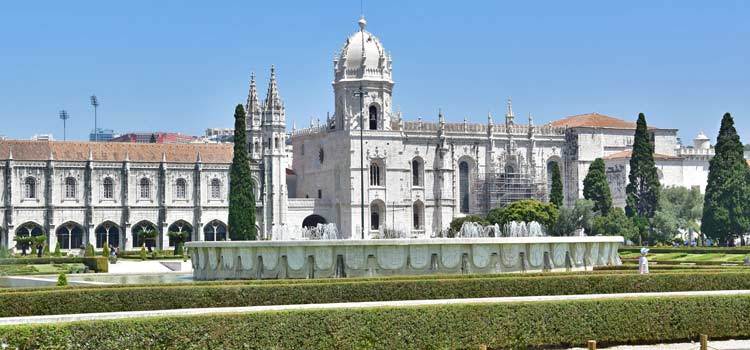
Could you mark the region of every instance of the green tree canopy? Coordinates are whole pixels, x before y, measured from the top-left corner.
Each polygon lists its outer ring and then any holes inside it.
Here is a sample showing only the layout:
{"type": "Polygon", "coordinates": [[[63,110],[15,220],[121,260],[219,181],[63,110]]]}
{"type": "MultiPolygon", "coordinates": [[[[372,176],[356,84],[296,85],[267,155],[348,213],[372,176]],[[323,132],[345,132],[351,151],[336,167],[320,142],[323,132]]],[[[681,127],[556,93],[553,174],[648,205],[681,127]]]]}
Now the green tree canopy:
{"type": "Polygon", "coordinates": [[[653,218],[658,208],[659,201],[660,185],[658,174],[653,155],[654,153],[654,147],[651,142],[645,117],[643,113],[639,113],[637,122],[632,153],[630,161],[630,167],[629,182],[626,188],[627,199],[626,212],[629,217],[638,216],[646,218],[653,218]]]}
{"type": "Polygon", "coordinates": [[[551,162],[551,186],[550,193],[549,202],[553,204],[559,208],[563,206],[563,187],[560,170],[558,162],[551,162]]]}
{"type": "Polygon", "coordinates": [[[594,202],[594,211],[598,211],[603,215],[607,215],[612,206],[612,199],[610,190],[605,171],[605,165],[602,158],[597,158],[590,166],[587,174],[583,182],[583,194],[585,199],[590,200],[594,202]]]}
{"type": "Polygon", "coordinates": [[[676,236],[682,232],[697,232],[700,228],[698,223],[701,218],[703,209],[703,196],[698,187],[690,189],[683,187],[668,187],[661,190],[659,209],[654,218],[654,229],[657,236],[656,239],[663,242],[668,242],[673,240],[676,236]]]}
{"type": "Polygon", "coordinates": [[[546,203],[537,200],[529,199],[514,202],[502,208],[491,209],[487,216],[487,220],[491,224],[497,224],[502,227],[507,223],[514,221],[523,222],[530,222],[534,221],[538,222],[545,227],[549,232],[557,220],[559,213],[558,209],[554,204],[546,203]]]}
{"type": "Polygon", "coordinates": [[[730,114],[726,112],[723,116],[715,150],[715,156],[710,160],[709,173],[704,202],[704,209],[701,224],[701,230],[706,236],[726,242],[747,231],[750,226],[750,203],[750,191],[748,183],[748,166],[743,156],[743,146],[734,126],[734,121],[730,114]]]}
{"type": "Polygon", "coordinates": [[[456,218],[451,221],[449,228],[450,228],[449,233],[450,237],[454,237],[456,233],[458,233],[465,222],[476,222],[482,225],[487,225],[490,223],[486,219],[481,216],[477,215],[467,215],[467,216],[456,218]]]}
{"type": "Polygon", "coordinates": [[[239,103],[235,109],[234,148],[233,159],[230,171],[229,202],[229,212],[228,223],[229,235],[232,240],[253,240],[257,239],[257,234],[255,214],[255,199],[247,149],[245,113],[243,106],[239,103]]]}
{"type": "Polygon", "coordinates": [[[618,235],[630,240],[634,240],[639,236],[639,231],[632,219],[628,218],[625,213],[621,208],[613,208],[607,215],[598,216],[593,219],[591,234],[594,235],[617,236],[618,235]]]}
{"type": "Polygon", "coordinates": [[[563,207],[559,208],[559,216],[549,233],[554,236],[568,236],[574,234],[579,229],[584,229],[585,233],[590,233],[594,217],[596,216],[593,209],[595,204],[592,200],[577,200],[573,208],[563,207]]]}

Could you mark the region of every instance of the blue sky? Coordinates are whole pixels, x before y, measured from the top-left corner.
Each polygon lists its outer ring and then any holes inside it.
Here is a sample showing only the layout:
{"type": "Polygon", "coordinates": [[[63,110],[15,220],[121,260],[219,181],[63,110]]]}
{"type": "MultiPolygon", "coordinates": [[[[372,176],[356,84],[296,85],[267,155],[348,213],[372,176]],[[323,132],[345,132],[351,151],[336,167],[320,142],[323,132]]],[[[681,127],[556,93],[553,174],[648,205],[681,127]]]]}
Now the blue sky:
{"type": "MultiPolygon", "coordinates": [[[[379,37],[394,59],[394,102],[408,119],[435,119],[440,107],[451,121],[485,121],[488,110],[498,118],[503,114],[505,98],[512,96],[518,117],[532,113],[539,124],[568,115],[596,112],[629,119],[644,111],[651,125],[678,128],[683,139],[689,140],[702,129],[714,140],[723,112],[732,112],[745,144],[750,140],[750,2],[744,1],[421,1],[364,1],[369,30],[379,37]]],[[[231,127],[234,105],[245,101],[250,71],[256,71],[263,96],[271,63],[276,65],[289,126],[296,120],[298,126],[308,125],[311,117],[323,117],[334,109],[331,84],[333,55],[355,29],[361,6],[357,0],[301,1],[6,1],[0,7],[0,134],[15,138],[27,138],[37,133],[51,133],[62,139],[62,122],[56,117],[60,108],[69,111],[68,138],[83,139],[94,122],[88,98],[94,92],[101,101],[99,125],[120,131],[167,130],[199,135],[207,127],[231,127]]]]}

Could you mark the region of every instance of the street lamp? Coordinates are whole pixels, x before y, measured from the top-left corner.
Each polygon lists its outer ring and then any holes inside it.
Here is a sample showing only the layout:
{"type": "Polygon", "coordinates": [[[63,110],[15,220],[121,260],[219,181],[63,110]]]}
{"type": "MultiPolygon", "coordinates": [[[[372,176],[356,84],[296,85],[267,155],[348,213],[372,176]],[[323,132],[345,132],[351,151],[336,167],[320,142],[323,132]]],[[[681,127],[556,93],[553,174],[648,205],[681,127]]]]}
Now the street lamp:
{"type": "Polygon", "coordinates": [[[64,142],[66,139],[66,121],[70,118],[66,110],[61,110],[59,113],[59,117],[62,121],[63,119],[64,127],[64,142]]]}
{"type": "Polygon", "coordinates": [[[94,142],[98,141],[98,137],[97,116],[97,108],[99,105],[98,99],[97,99],[96,95],[92,95],[90,98],[91,104],[94,108],[94,120],[95,124],[94,131],[94,142]]]}
{"type": "Polygon", "coordinates": [[[355,97],[359,97],[360,101],[360,116],[359,120],[360,132],[360,164],[361,186],[361,239],[365,239],[365,223],[364,212],[365,208],[364,197],[364,183],[365,179],[364,170],[364,154],[363,147],[364,149],[363,135],[364,125],[363,116],[364,112],[363,108],[363,102],[364,96],[367,96],[367,94],[363,89],[361,83],[359,87],[353,94],[355,97]]]}

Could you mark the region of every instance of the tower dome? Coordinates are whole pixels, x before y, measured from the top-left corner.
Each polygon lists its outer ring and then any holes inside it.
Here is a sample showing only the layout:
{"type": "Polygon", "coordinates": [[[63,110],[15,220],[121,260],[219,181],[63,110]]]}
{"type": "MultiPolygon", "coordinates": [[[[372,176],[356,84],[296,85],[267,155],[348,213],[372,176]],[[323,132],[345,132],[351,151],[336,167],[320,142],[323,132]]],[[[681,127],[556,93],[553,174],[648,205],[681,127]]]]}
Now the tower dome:
{"type": "Polygon", "coordinates": [[[366,30],[367,22],[363,16],[358,22],[359,30],[348,37],[343,47],[334,60],[335,80],[350,79],[385,80],[391,81],[391,59],[389,54],[385,50],[379,39],[374,35],[366,30]]]}
{"type": "Polygon", "coordinates": [[[710,143],[710,139],[701,131],[694,139],[694,148],[699,149],[710,149],[711,147],[710,143]]]}

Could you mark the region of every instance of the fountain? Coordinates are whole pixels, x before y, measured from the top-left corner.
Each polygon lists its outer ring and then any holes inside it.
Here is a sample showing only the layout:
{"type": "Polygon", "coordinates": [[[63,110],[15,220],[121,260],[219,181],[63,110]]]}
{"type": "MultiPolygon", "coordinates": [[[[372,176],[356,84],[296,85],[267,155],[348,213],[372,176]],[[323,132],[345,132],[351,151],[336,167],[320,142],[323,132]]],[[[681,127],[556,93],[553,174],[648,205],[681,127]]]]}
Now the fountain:
{"type": "Polygon", "coordinates": [[[590,270],[595,266],[621,264],[616,251],[624,238],[619,236],[576,236],[554,237],[546,236],[543,227],[537,222],[510,222],[501,228],[497,225],[484,225],[466,221],[454,238],[403,238],[405,232],[394,228],[384,231],[379,239],[344,239],[334,224],[320,224],[315,227],[280,227],[273,230],[271,241],[244,241],[190,242],[186,244],[190,251],[195,280],[342,277],[398,275],[453,274],[479,274],[513,272],[568,271],[590,270]]]}

